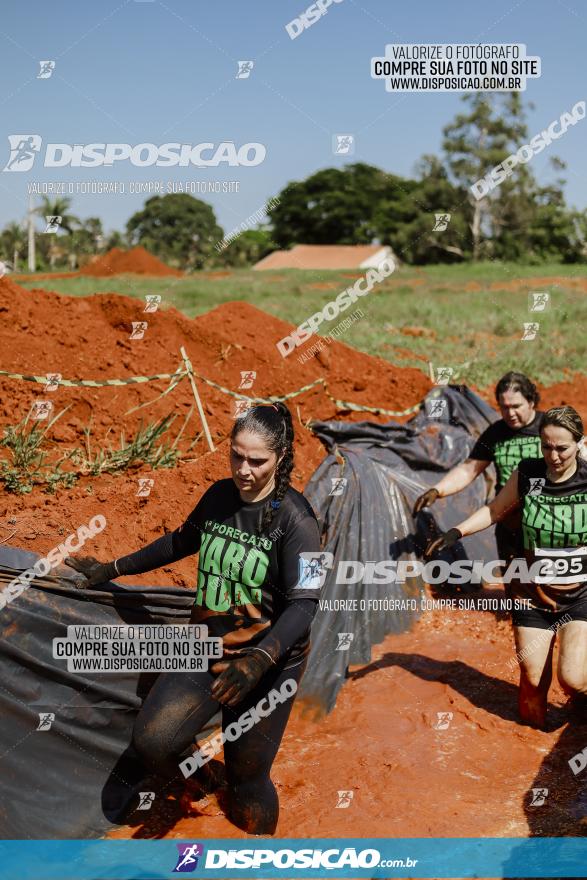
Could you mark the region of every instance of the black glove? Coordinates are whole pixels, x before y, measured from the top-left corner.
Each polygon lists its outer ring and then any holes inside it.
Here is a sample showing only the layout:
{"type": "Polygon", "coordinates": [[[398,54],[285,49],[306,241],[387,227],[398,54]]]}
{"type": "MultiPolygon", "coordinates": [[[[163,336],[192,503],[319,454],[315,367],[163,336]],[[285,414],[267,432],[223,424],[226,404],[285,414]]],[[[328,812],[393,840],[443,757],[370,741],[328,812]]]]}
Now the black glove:
{"type": "Polygon", "coordinates": [[[76,579],[76,584],[79,588],[84,589],[88,586],[92,587],[110,581],[117,573],[113,562],[102,564],[93,557],[68,557],[64,560],[66,564],[82,574],[88,583],[76,579]]]}
{"type": "Polygon", "coordinates": [[[415,502],[413,510],[413,516],[415,516],[423,509],[432,505],[436,501],[439,496],[439,491],[435,488],[431,488],[421,495],[415,502]]]}
{"type": "Polygon", "coordinates": [[[434,554],[451,547],[459,540],[463,537],[462,534],[458,528],[452,528],[435,539],[429,542],[424,552],[423,557],[425,560],[429,560],[434,554]]]}
{"type": "Polygon", "coordinates": [[[217,663],[211,667],[211,671],[215,674],[219,673],[211,688],[211,696],[224,705],[232,707],[241,701],[257,684],[270,666],[275,663],[267,652],[252,648],[233,658],[217,663]]]}

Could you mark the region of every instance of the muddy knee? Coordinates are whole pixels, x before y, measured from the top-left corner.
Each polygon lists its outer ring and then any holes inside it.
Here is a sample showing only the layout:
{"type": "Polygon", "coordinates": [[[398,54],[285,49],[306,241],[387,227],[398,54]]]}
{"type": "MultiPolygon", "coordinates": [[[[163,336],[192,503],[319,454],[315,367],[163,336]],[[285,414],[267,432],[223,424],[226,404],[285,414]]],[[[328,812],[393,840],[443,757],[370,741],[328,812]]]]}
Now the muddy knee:
{"type": "Polygon", "coordinates": [[[578,693],[583,694],[587,694],[587,681],[582,670],[571,664],[563,662],[558,672],[558,677],[562,688],[568,694],[578,693]]]}

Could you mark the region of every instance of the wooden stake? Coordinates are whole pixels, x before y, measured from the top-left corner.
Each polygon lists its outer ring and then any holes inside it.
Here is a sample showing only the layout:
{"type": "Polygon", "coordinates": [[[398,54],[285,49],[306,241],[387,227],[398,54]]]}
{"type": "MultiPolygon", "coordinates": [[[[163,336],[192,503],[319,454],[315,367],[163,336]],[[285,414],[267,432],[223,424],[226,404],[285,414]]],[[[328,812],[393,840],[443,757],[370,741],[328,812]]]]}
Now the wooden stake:
{"type": "Polygon", "coordinates": [[[206,437],[211,452],[215,452],[215,447],[213,443],[206,418],[201,402],[199,394],[197,389],[192,365],[183,346],[180,349],[181,353],[192,389],[206,437]]]}

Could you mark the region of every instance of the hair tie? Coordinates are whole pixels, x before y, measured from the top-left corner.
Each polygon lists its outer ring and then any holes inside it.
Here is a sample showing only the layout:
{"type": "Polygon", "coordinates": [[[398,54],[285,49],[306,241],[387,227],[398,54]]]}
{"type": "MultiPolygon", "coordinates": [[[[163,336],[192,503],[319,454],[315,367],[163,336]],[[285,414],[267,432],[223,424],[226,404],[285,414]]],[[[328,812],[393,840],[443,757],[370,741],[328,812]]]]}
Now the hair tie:
{"type": "Polygon", "coordinates": [[[274,509],[278,509],[280,506],[280,501],[271,501],[271,507],[274,509]]]}

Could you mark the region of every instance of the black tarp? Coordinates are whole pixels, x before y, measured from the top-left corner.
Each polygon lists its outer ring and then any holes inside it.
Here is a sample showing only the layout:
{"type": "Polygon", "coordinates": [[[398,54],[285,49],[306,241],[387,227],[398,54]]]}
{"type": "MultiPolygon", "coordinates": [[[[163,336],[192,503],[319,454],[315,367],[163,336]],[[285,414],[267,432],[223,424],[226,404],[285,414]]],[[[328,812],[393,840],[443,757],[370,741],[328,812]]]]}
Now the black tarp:
{"type": "MultiPolygon", "coordinates": [[[[349,665],[370,662],[371,648],[390,633],[406,631],[419,612],[410,611],[388,611],[368,607],[370,599],[399,599],[421,595],[423,587],[421,579],[409,579],[404,583],[336,583],[340,560],[417,560],[430,537],[455,525],[484,503],[492,487],[482,475],[459,494],[440,500],[414,522],[411,513],[416,498],[455,465],[466,459],[477,437],[498,417],[496,412],[465,386],[436,387],[427,397],[424,407],[407,424],[333,421],[312,423],[311,428],[330,452],[315,472],[304,492],[321,521],[324,537],[324,551],[334,554],[333,564],[326,572],[321,602],[312,630],[312,651],[299,694],[332,710],[349,665]],[[358,610],[332,610],[337,600],[357,598],[358,610]],[[441,418],[428,417],[429,403],[434,400],[445,400],[441,418]],[[349,649],[340,650],[341,633],[353,633],[349,649]],[[347,479],[341,494],[334,494],[333,480],[347,479]],[[361,611],[361,599],[367,603],[361,611]]],[[[460,541],[443,559],[496,559],[496,548],[493,528],[460,541]]]]}
{"type": "MultiPolygon", "coordinates": [[[[147,673],[68,673],[66,662],[52,658],[52,638],[67,636],[67,626],[176,623],[188,623],[194,591],[163,587],[126,587],[110,583],[100,590],[80,591],[72,583],[76,573],[64,566],[54,571],[60,578],[54,587],[33,585],[0,612],[2,631],[0,651],[0,837],[45,839],[96,838],[109,828],[135,785],[144,776],[143,769],[129,748],[134,718],[156,675],[147,673]],[[38,730],[40,713],[52,713],[55,717],[49,730],[38,730]]],[[[39,558],[35,553],[0,546],[0,566],[25,571],[39,558]]]]}
{"type": "MultiPolygon", "coordinates": [[[[86,593],[73,586],[74,571],[64,566],[54,572],[60,576],[54,585],[34,584],[0,612],[0,716],[0,838],[66,839],[99,837],[109,829],[131,788],[141,779],[142,769],[129,747],[134,717],[155,677],[147,674],[70,674],[64,662],[52,658],[52,639],[65,636],[69,625],[188,622],[193,591],[152,586],[131,587],[113,584],[86,593]],[[56,717],[49,730],[37,730],[40,713],[53,713],[56,717]]],[[[434,391],[448,402],[444,421],[433,423],[421,413],[406,425],[334,422],[314,423],[314,429],[330,452],[309,482],[306,494],[325,527],[325,550],[334,554],[334,560],[415,559],[425,539],[426,517],[420,517],[417,531],[409,510],[418,494],[438,479],[441,474],[466,457],[474,439],[497,415],[468,390],[453,387],[434,391]],[[342,495],[330,495],[332,478],[341,476],[341,460],[348,483],[342,495]]],[[[301,692],[329,710],[334,704],[348,663],[369,662],[371,646],[381,641],[387,633],[407,630],[415,616],[411,613],[349,613],[319,611],[314,626],[311,658],[301,692]],[[354,633],[350,652],[336,650],[338,632],[354,633]]],[[[485,500],[486,484],[480,477],[464,493],[434,506],[434,518],[441,529],[451,526],[485,500]]],[[[355,596],[403,596],[406,588],[399,584],[340,586],[327,577],[324,598],[355,596]]],[[[34,553],[0,545],[0,568],[26,571],[39,557],[34,553]]],[[[491,534],[465,540],[457,553],[492,558],[495,550],[491,534]]],[[[408,586],[416,595],[421,586],[414,582],[408,586]]]]}

